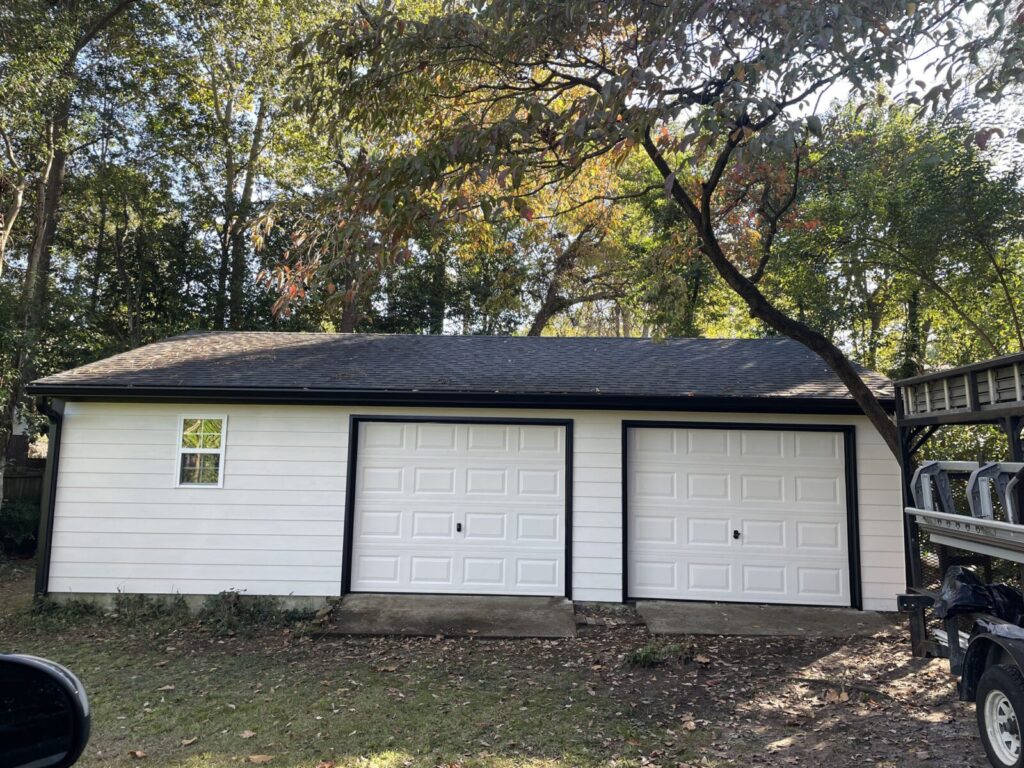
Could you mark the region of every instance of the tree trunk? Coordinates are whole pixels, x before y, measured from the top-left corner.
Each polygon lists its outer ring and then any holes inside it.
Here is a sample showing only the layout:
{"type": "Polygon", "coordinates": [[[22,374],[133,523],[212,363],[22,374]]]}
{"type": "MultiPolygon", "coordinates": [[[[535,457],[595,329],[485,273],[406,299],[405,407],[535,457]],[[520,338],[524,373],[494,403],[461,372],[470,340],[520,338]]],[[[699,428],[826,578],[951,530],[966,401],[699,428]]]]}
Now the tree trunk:
{"type": "Polygon", "coordinates": [[[0,219],[0,276],[2,276],[6,265],[6,249],[12,235],[14,226],[24,204],[24,195],[28,185],[28,181],[24,176],[15,181],[6,185],[10,195],[11,199],[0,219]]]}
{"type": "MultiPolygon", "coordinates": [[[[729,286],[747,305],[751,315],[775,330],[802,344],[818,355],[841,381],[895,456],[900,456],[899,442],[896,426],[875,395],[865,383],[854,365],[836,345],[820,333],[786,315],[772,304],[761,292],[757,286],[742,274],[723,251],[712,227],[709,201],[705,201],[704,210],[699,209],[678,182],[673,172],[648,135],[644,141],[644,149],[666,181],[666,189],[690,220],[700,238],[700,249],[729,286]]],[[[705,186],[706,198],[711,195],[705,186]]]]}
{"type": "Polygon", "coordinates": [[[221,230],[219,238],[220,244],[217,290],[215,298],[214,317],[214,328],[221,331],[226,327],[227,305],[227,287],[231,261],[229,225],[226,221],[221,230]]]}
{"type": "Polygon", "coordinates": [[[245,287],[248,270],[246,259],[248,251],[245,234],[244,224],[236,218],[236,227],[233,227],[230,236],[230,276],[228,292],[228,327],[236,330],[244,327],[245,287]]]}
{"type": "MultiPolygon", "coordinates": [[[[258,158],[263,147],[263,139],[268,113],[268,101],[265,97],[260,99],[246,162],[243,185],[238,205],[230,229],[231,251],[229,306],[230,328],[239,329],[244,326],[244,294],[249,270],[246,260],[248,251],[246,237],[252,213],[252,205],[258,158]]],[[[229,193],[233,195],[233,189],[229,189],[229,193]]]]}
{"type": "Polygon", "coordinates": [[[695,337],[699,335],[697,327],[697,309],[703,287],[703,268],[697,263],[687,277],[687,304],[684,309],[683,320],[683,330],[685,335],[689,337],[695,337]]]}
{"type": "Polygon", "coordinates": [[[432,285],[430,293],[428,309],[429,315],[429,333],[435,335],[443,334],[447,307],[447,265],[443,253],[443,249],[437,249],[432,270],[432,285]]]}
{"type": "Polygon", "coordinates": [[[68,124],[71,98],[66,96],[54,112],[58,116],[48,124],[46,133],[50,149],[45,168],[37,183],[33,238],[29,250],[19,310],[21,334],[14,345],[12,381],[7,400],[0,411],[0,473],[6,468],[8,446],[17,416],[18,405],[23,397],[24,385],[35,376],[34,354],[47,313],[48,286],[50,270],[51,248],[57,224],[59,202],[65,175],[67,155],[62,143],[68,124]]]}
{"type": "Polygon", "coordinates": [[[552,270],[544,296],[528,331],[527,336],[540,336],[549,321],[558,313],[565,310],[574,303],[559,295],[565,275],[569,273],[576,264],[578,254],[583,241],[593,229],[595,225],[588,225],[556,256],[552,266],[552,270]]]}
{"type": "Polygon", "coordinates": [[[527,335],[536,337],[541,335],[548,322],[563,308],[563,303],[558,294],[560,283],[560,277],[557,273],[557,266],[556,272],[548,286],[540,306],[535,314],[527,335]]]}
{"type": "MultiPolygon", "coordinates": [[[[51,262],[51,251],[58,220],[68,154],[65,143],[78,76],[76,69],[78,57],[88,45],[136,0],[119,0],[96,18],[84,25],[60,72],[69,80],[41,128],[46,141],[47,151],[40,164],[36,186],[36,201],[32,240],[28,255],[19,311],[20,336],[13,345],[12,356],[13,371],[7,399],[0,406],[0,474],[6,469],[8,444],[25,384],[33,378],[36,370],[34,356],[48,313],[48,291],[51,262]]],[[[55,13],[61,14],[79,11],[78,2],[54,2],[55,13]]]]}
{"type": "Polygon", "coordinates": [[[339,331],[343,333],[354,333],[362,317],[362,313],[359,309],[357,291],[353,290],[351,297],[347,296],[342,299],[342,309],[339,324],[339,331]]]}
{"type": "Polygon", "coordinates": [[[103,258],[106,242],[106,233],[108,209],[108,192],[105,184],[101,192],[98,228],[96,244],[96,253],[93,268],[93,272],[90,290],[90,312],[94,315],[97,308],[100,283],[104,266],[103,258]]]}
{"type": "Polygon", "coordinates": [[[127,239],[130,222],[130,212],[127,199],[123,202],[122,221],[116,228],[112,251],[115,268],[121,285],[122,295],[126,311],[126,339],[128,346],[133,347],[138,346],[141,340],[140,327],[140,310],[136,285],[137,281],[133,279],[127,261],[127,239]]]}

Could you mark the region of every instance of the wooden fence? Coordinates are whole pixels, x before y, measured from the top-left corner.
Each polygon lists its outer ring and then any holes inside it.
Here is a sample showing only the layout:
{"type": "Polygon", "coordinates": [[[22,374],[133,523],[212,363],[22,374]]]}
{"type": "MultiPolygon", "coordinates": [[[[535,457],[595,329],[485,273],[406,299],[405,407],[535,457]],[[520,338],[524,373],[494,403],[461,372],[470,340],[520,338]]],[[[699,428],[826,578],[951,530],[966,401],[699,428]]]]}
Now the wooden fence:
{"type": "Polygon", "coordinates": [[[43,479],[43,469],[35,467],[17,467],[7,469],[3,477],[3,499],[13,502],[20,501],[26,501],[40,503],[43,479]]]}

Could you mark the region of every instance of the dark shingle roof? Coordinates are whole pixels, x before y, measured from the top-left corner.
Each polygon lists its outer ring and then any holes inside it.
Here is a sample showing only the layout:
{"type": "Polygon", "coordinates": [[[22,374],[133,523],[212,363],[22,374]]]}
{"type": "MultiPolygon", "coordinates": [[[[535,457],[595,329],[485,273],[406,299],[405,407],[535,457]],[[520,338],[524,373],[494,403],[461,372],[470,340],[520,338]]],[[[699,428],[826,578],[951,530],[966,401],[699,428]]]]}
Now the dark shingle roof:
{"type": "MultiPolygon", "coordinates": [[[[816,355],[790,339],[645,339],[287,333],[267,332],[209,332],[174,337],[33,382],[30,393],[55,396],[122,395],[132,397],[231,392],[307,394],[322,401],[329,393],[339,402],[358,394],[367,403],[373,394],[404,393],[491,396],[573,396],[596,400],[644,398],[795,398],[838,402],[852,399],[843,385],[816,355]]],[[[882,397],[892,397],[890,383],[878,374],[867,373],[868,384],[882,397]]]]}

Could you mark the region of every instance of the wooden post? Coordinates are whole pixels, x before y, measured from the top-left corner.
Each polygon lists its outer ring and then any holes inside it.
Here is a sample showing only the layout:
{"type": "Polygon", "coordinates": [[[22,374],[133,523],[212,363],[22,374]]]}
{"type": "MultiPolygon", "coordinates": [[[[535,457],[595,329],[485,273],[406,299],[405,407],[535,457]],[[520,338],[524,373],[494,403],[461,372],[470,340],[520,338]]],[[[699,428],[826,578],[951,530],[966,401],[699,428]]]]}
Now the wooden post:
{"type": "MultiPolygon", "coordinates": [[[[916,523],[903,511],[906,507],[912,505],[911,483],[913,475],[913,457],[911,453],[911,442],[913,438],[911,430],[906,427],[898,427],[899,459],[901,471],[902,509],[904,524],[904,548],[906,585],[909,592],[920,585],[922,581],[920,557],[919,534],[916,523]]],[[[927,632],[924,608],[916,608],[909,613],[909,628],[912,654],[922,656],[927,638],[927,632]]],[[[897,424],[902,420],[904,405],[902,392],[898,392],[895,399],[897,424]]]]}

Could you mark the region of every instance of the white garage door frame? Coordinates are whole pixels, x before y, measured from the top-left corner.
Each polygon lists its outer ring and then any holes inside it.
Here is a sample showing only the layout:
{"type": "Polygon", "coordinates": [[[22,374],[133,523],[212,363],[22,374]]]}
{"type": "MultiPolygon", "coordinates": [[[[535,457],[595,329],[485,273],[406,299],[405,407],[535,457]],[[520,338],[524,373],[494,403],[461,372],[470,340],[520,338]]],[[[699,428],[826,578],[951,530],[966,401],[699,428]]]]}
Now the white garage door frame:
{"type": "MultiPolygon", "coordinates": [[[[433,424],[539,426],[552,426],[561,427],[565,429],[564,504],[564,534],[565,545],[563,578],[566,598],[572,600],[573,546],[573,419],[421,416],[403,415],[350,415],[349,426],[342,568],[341,595],[351,593],[355,516],[356,484],[358,473],[359,424],[370,422],[386,422],[404,424],[433,424]]],[[[458,593],[470,595],[474,593],[458,593]]]]}
{"type": "MultiPolygon", "coordinates": [[[[844,475],[846,495],[847,542],[850,586],[850,607],[862,610],[862,579],[860,561],[858,488],[856,468],[856,434],[854,426],[829,424],[753,423],[738,421],[675,421],[653,420],[623,420],[621,433],[622,469],[622,587],[623,601],[648,598],[632,598],[629,593],[630,556],[628,486],[629,465],[628,437],[631,429],[703,429],[838,433],[842,436],[844,452],[844,475]]],[[[679,602],[699,602],[680,599],[679,602]]]]}

